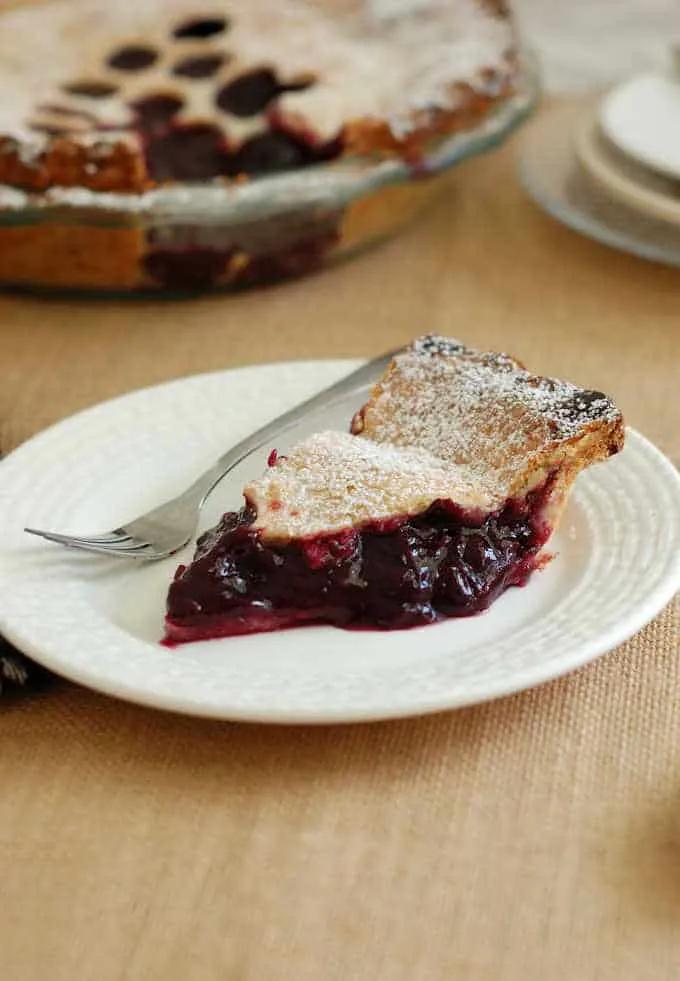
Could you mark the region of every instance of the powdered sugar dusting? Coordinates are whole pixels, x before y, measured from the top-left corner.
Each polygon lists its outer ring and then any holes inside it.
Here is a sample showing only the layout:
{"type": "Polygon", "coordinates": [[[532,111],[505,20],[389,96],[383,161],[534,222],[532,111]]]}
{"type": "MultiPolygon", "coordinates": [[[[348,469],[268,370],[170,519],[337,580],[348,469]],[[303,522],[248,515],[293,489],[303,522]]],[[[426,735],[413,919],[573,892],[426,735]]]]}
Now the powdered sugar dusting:
{"type": "Polygon", "coordinates": [[[525,470],[540,452],[557,448],[601,425],[619,425],[622,414],[604,393],[585,390],[569,382],[534,375],[508,355],[477,351],[449,338],[430,336],[416,340],[409,350],[397,357],[392,369],[378,387],[359,424],[368,438],[403,446],[420,446],[444,460],[470,464],[487,483],[492,472],[500,485],[512,486],[513,477],[525,470]]]}
{"type": "MultiPolygon", "coordinates": [[[[477,0],[409,0],[388,12],[383,3],[295,0],[93,0],[54,0],[49,6],[20,8],[0,14],[0,73],[3,83],[3,99],[0,105],[0,132],[20,139],[23,162],[32,164],[49,139],[30,127],[38,106],[58,100],[61,106],[92,111],[108,129],[125,128],[131,121],[128,103],[151,91],[173,91],[178,87],[169,70],[180,51],[188,51],[187,42],[172,39],[171,28],[186,16],[226,16],[230,29],[210,40],[210,50],[225,56],[225,66],[211,82],[181,86],[185,102],[179,121],[213,119],[224,123],[233,142],[239,143],[238,120],[217,112],[214,100],[215,86],[250,68],[273,65],[284,80],[312,74],[317,81],[312,87],[285,95],[280,101],[281,112],[300,116],[320,137],[335,137],[348,119],[377,117],[390,120],[396,132],[408,130],[414,110],[455,107],[458,96],[454,83],[463,82],[485,90],[488,70],[512,74],[506,55],[514,40],[510,22],[488,13],[477,0]],[[118,46],[132,42],[150,43],[160,56],[151,70],[124,74],[107,65],[108,57],[118,46]],[[62,88],[80,77],[110,84],[119,91],[98,102],[70,94],[62,88]]],[[[76,127],[71,139],[79,144],[83,137],[76,127]]],[[[100,133],[101,141],[113,138],[100,133]]]]}
{"type": "Polygon", "coordinates": [[[469,348],[457,341],[439,336],[429,335],[415,340],[410,350],[397,361],[412,372],[420,367],[425,373],[434,366],[445,373],[453,370],[457,376],[459,388],[455,394],[461,402],[474,405],[478,400],[492,398],[519,402],[536,417],[536,422],[545,421],[554,436],[561,439],[573,439],[587,423],[598,421],[615,421],[621,414],[610,398],[603,393],[581,388],[571,382],[532,374],[518,361],[504,353],[482,352],[469,348]]]}
{"type": "Polygon", "coordinates": [[[312,436],[299,445],[286,457],[280,457],[261,478],[246,487],[246,496],[257,512],[256,524],[267,538],[288,538],[342,529],[366,522],[384,520],[399,515],[420,513],[438,499],[453,499],[462,508],[486,512],[496,503],[492,490],[481,483],[475,468],[463,464],[449,463],[418,447],[405,448],[358,438],[347,433],[327,431],[312,436]]]}
{"type": "Polygon", "coordinates": [[[27,199],[27,195],[23,192],[8,186],[0,185],[0,211],[5,210],[19,210],[26,206],[27,199]]]}
{"type": "Polygon", "coordinates": [[[622,416],[610,398],[565,381],[533,375],[510,355],[477,351],[449,338],[428,335],[417,340],[393,362],[368,403],[354,418],[353,435],[333,431],[316,434],[297,446],[287,457],[278,457],[263,476],[246,487],[246,497],[257,513],[256,524],[265,538],[287,538],[333,531],[367,522],[420,513],[441,498],[469,511],[488,514],[545,480],[550,472],[566,464],[572,480],[582,466],[608,455],[621,446],[622,416]],[[610,429],[609,436],[593,449],[592,440],[610,429]],[[588,452],[580,452],[581,438],[588,446],[588,452]]]}

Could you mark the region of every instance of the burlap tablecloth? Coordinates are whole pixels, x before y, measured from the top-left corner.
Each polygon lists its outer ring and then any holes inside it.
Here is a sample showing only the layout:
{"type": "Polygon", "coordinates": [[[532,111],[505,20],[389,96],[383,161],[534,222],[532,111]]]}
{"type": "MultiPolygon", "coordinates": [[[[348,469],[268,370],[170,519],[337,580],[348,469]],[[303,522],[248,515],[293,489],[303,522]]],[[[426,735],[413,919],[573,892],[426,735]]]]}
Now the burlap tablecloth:
{"type": "MultiPolygon", "coordinates": [[[[0,978],[4,981],[523,981],[656,981],[680,977],[680,750],[678,602],[618,651],[561,681],[494,704],[413,721],[352,727],[282,729],[197,721],[132,707],[66,684],[54,693],[0,706],[0,978]]],[[[389,245],[312,279],[252,294],[175,303],[71,302],[0,298],[0,438],[5,451],[51,422],[105,397],[180,375],[265,360],[375,353],[426,330],[452,333],[474,344],[513,351],[539,370],[566,375],[614,394],[635,426],[680,461],[678,386],[680,359],[680,273],[608,251],[563,229],[530,205],[514,182],[512,148],[461,167],[439,209],[389,245]]]]}

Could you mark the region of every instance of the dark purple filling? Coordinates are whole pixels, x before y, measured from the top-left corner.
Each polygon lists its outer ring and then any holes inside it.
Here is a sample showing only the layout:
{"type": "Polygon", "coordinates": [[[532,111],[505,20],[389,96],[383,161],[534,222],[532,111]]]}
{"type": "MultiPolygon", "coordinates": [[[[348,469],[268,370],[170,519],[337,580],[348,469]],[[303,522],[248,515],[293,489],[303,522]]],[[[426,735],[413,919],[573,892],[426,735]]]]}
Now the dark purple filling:
{"type": "Polygon", "coordinates": [[[143,262],[145,270],[151,279],[169,289],[193,291],[206,289],[216,284],[226,272],[230,254],[207,248],[193,247],[182,251],[160,250],[152,251],[145,256],[143,262]]]}
{"type": "Polygon", "coordinates": [[[244,142],[234,156],[232,163],[234,174],[243,173],[258,175],[278,172],[304,166],[314,161],[314,151],[300,139],[284,132],[269,132],[257,135],[244,142]]]}
{"type": "Polygon", "coordinates": [[[320,269],[328,253],[337,245],[339,237],[337,232],[326,232],[305,240],[296,242],[279,251],[251,256],[248,262],[239,272],[235,279],[235,285],[248,286],[306,275],[320,269]]]}
{"type": "Polygon", "coordinates": [[[147,165],[154,180],[158,182],[174,181],[193,182],[208,180],[222,175],[229,164],[230,156],[222,134],[219,129],[209,124],[194,123],[163,130],[147,131],[146,147],[147,165]]]}
{"type": "Polygon", "coordinates": [[[213,286],[223,279],[235,287],[244,287],[264,283],[270,283],[312,273],[321,267],[329,251],[337,244],[338,237],[336,232],[322,232],[315,237],[297,242],[275,252],[267,252],[251,256],[234,249],[221,249],[193,246],[177,249],[155,248],[144,257],[144,269],[154,281],[170,290],[187,291],[200,290],[213,286]],[[236,252],[240,252],[243,260],[233,271],[229,271],[229,263],[236,252]]]}
{"type": "Polygon", "coordinates": [[[228,27],[228,22],[225,18],[215,17],[213,18],[195,18],[185,22],[178,27],[173,32],[173,36],[178,39],[204,39],[212,37],[225,31],[228,27]]]}
{"type": "Polygon", "coordinates": [[[227,55],[217,54],[184,58],[173,66],[172,73],[177,76],[193,79],[203,79],[211,77],[221,68],[227,59],[227,55]]]}
{"type": "Polygon", "coordinates": [[[477,520],[450,502],[438,501],[423,514],[409,518],[369,524],[363,528],[281,544],[265,543],[252,525],[254,514],[248,509],[225,515],[219,525],[199,539],[193,564],[178,569],[168,595],[165,642],[170,645],[195,640],[278,629],[304,623],[323,622],[346,628],[400,629],[429,623],[442,618],[471,615],[486,609],[508,586],[524,584],[537,564],[537,554],[550,533],[542,519],[549,482],[520,503],[511,502],[501,512],[477,520]]]}
{"type": "Polygon", "coordinates": [[[136,116],[136,127],[143,142],[149,174],[155,182],[178,181],[203,181],[221,177],[235,177],[241,174],[257,176],[304,167],[330,159],[339,153],[340,145],[337,141],[317,146],[296,135],[277,128],[255,136],[246,141],[235,151],[230,150],[221,128],[208,123],[178,123],[175,118],[183,104],[179,96],[159,94],[137,101],[132,107],[136,116]]]}
{"type": "Polygon", "coordinates": [[[108,65],[121,71],[128,71],[135,72],[147,69],[157,61],[158,57],[158,52],[153,48],[146,45],[128,45],[114,52],[108,59],[108,65]]]}
{"type": "Polygon", "coordinates": [[[157,133],[161,134],[171,127],[174,118],[184,105],[183,99],[179,95],[167,93],[168,94],[158,94],[141,99],[133,103],[131,107],[135,114],[137,127],[147,138],[151,138],[157,133]]]}
{"type": "Polygon", "coordinates": [[[272,101],[285,89],[280,85],[274,72],[267,68],[255,70],[245,73],[223,86],[216,95],[216,103],[220,109],[241,118],[246,118],[264,112],[272,101]]]}
{"type": "Polygon", "coordinates": [[[281,83],[272,69],[264,68],[250,71],[241,75],[223,86],[218,92],[215,100],[218,107],[224,111],[240,118],[246,118],[264,113],[275,99],[286,92],[300,91],[310,87],[314,80],[310,77],[290,83],[281,83]]]}

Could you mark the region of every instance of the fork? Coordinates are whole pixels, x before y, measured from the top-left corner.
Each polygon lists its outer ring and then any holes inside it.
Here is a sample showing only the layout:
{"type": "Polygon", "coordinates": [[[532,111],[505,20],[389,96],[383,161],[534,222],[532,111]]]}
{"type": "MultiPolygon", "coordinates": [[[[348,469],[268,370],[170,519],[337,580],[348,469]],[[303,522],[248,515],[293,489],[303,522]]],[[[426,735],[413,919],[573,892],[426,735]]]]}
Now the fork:
{"type": "Polygon", "coordinates": [[[77,536],[27,527],[23,531],[52,542],[73,548],[119,558],[148,561],[154,561],[167,557],[182,548],[195,536],[201,510],[211,492],[223,478],[250,454],[289,429],[310,413],[328,407],[377,380],[400,349],[377,357],[349,375],[275,419],[244,439],[220,457],[212,467],[202,474],[181,494],[146,513],[110,531],[86,536],[77,536]]]}

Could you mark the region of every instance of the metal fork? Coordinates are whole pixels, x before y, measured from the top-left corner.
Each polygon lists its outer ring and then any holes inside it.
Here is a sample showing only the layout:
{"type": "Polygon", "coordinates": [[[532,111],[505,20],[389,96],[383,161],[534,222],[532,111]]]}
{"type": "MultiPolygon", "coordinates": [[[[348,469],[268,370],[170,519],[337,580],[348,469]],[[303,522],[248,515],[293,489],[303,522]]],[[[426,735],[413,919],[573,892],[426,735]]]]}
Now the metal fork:
{"type": "Polygon", "coordinates": [[[317,410],[330,407],[334,403],[377,380],[398,351],[392,351],[374,359],[357,370],[269,423],[236,445],[225,454],[207,471],[200,476],[179,496],[119,527],[103,533],[86,536],[76,536],[26,527],[26,532],[65,546],[106,555],[136,560],[153,561],[169,556],[187,544],[195,535],[201,510],[210,493],[227,474],[250,454],[295,425],[306,416],[317,410]]]}

